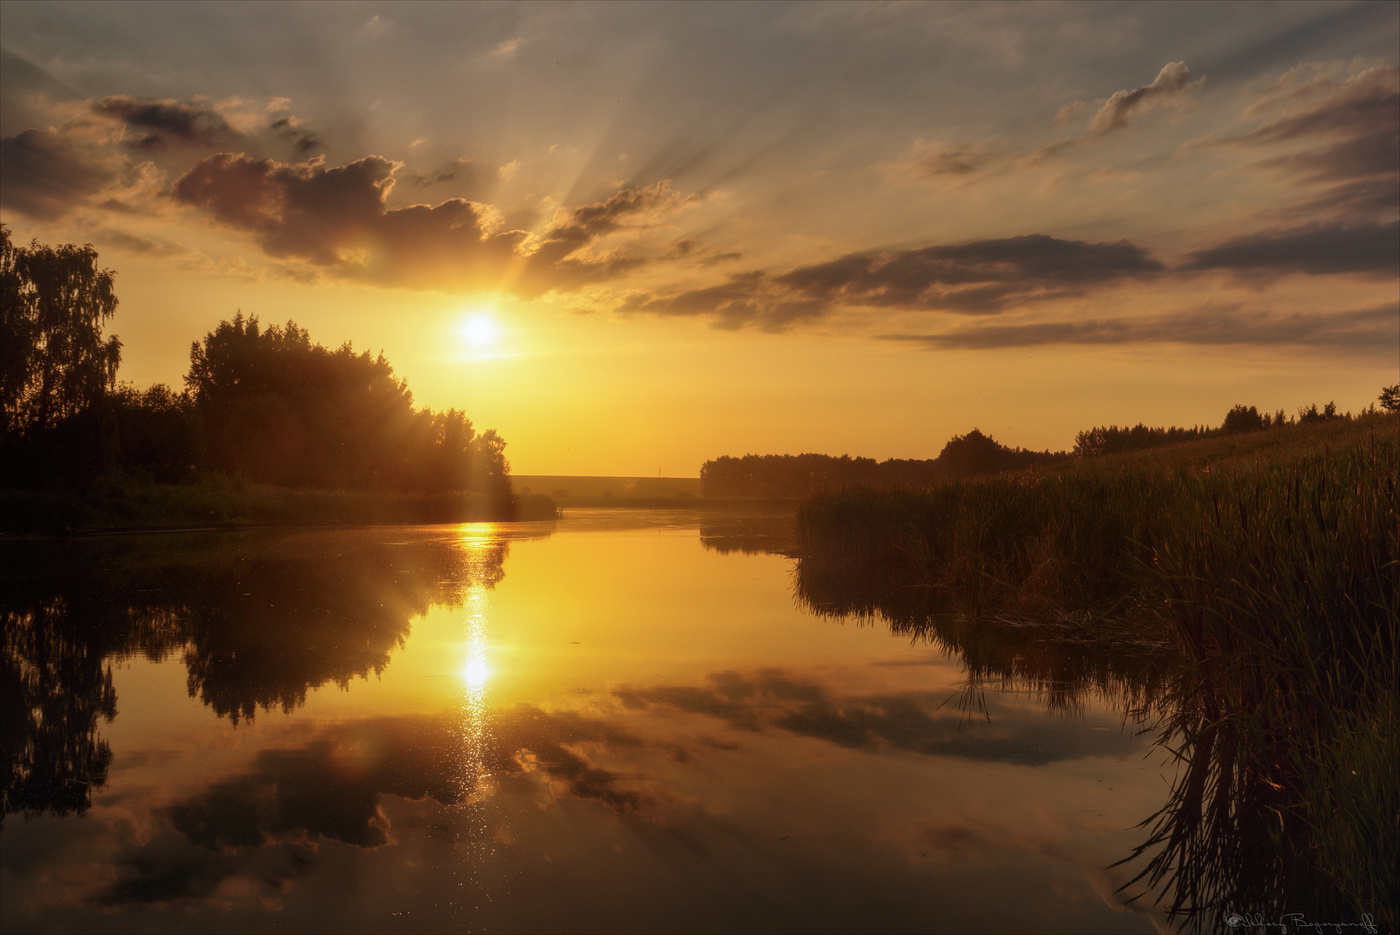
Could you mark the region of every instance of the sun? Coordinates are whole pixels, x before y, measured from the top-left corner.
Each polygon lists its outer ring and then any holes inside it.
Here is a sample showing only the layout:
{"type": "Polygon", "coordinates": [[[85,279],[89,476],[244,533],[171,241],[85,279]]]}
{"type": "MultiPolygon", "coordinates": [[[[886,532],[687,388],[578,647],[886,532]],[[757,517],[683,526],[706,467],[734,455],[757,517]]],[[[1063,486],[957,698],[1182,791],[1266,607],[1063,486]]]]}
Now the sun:
{"type": "Polygon", "coordinates": [[[485,311],[477,311],[469,316],[462,324],[460,330],[462,337],[473,350],[487,350],[495,346],[498,336],[498,328],[491,314],[485,311]]]}

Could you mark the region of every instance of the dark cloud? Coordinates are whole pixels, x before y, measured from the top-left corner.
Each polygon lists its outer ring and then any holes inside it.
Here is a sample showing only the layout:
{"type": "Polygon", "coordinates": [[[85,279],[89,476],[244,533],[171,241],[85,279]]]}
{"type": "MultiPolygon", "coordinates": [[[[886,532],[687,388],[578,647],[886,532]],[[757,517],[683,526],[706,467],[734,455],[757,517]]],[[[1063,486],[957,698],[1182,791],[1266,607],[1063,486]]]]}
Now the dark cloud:
{"type": "Polygon", "coordinates": [[[625,312],[639,312],[670,316],[714,316],[718,327],[736,329],[752,323],[771,331],[781,331],[798,322],[819,317],[827,313],[827,307],[819,301],[793,296],[760,271],[750,271],[732,275],[725,284],[667,295],[649,294],[633,294],[622,303],[621,310],[625,312]]]}
{"type": "Polygon", "coordinates": [[[854,749],[894,749],[939,756],[955,756],[994,761],[1041,764],[1082,756],[1126,753],[1134,747],[1131,732],[1092,735],[1081,730],[1061,729],[997,703],[996,723],[972,731],[964,714],[946,707],[947,697],[921,692],[861,696],[837,695],[822,685],[775,668],[750,674],[731,672],[714,673],[701,686],[665,686],[648,689],[621,689],[616,694],[629,708],[668,707],[721,720],[731,728],[746,731],[776,729],[854,749]]]}
{"type": "Polygon", "coordinates": [[[340,276],[414,288],[504,288],[528,297],[616,277],[646,260],[617,253],[592,254],[597,241],[639,215],[674,207],[680,200],[665,184],[617,192],[607,200],[564,213],[537,239],[520,230],[497,231],[491,208],[455,197],[435,205],[418,204],[392,210],[385,206],[401,164],[373,155],[344,166],[327,166],[320,158],[294,165],[227,152],[202,160],[176,182],[173,192],[177,201],[202,209],[220,223],[255,235],[263,249],[272,256],[301,258],[340,276]]]}
{"type": "Polygon", "coordinates": [[[415,800],[432,799],[447,806],[471,798],[479,778],[488,775],[499,779],[538,770],[568,795],[600,803],[619,814],[640,811],[654,804],[648,796],[624,785],[624,778],[589,761],[580,747],[597,743],[615,750],[640,746],[640,741],[600,721],[565,712],[547,712],[525,705],[495,715],[481,742],[464,743],[461,721],[448,717],[379,718],[338,726],[300,748],[263,750],[250,772],[221,781],[170,809],[171,822],[190,842],[215,853],[318,838],[369,848],[388,844],[390,827],[379,806],[384,794],[415,800]]]}
{"type": "Polygon", "coordinates": [[[47,220],[61,217],[88,198],[116,181],[120,173],[110,160],[102,159],[71,135],[48,130],[29,129],[0,141],[0,204],[34,218],[47,220]]]}
{"type": "Polygon", "coordinates": [[[1361,273],[1384,277],[1400,276],[1400,221],[1382,224],[1316,224],[1293,228],[1267,230],[1232,238],[1214,246],[1190,252],[1180,268],[1187,271],[1218,269],[1254,274],[1263,273],[1279,275],[1296,272],[1316,275],[1361,273]]]}
{"type": "Polygon", "coordinates": [[[304,156],[323,146],[322,140],[314,133],[304,128],[295,117],[283,116],[269,125],[270,132],[278,138],[290,144],[298,155],[304,156]]]}
{"type": "Polygon", "coordinates": [[[1144,249],[1126,240],[1106,244],[1065,240],[1043,235],[1031,235],[953,245],[940,245],[897,252],[853,253],[827,262],[800,267],[776,277],[757,270],[732,275],[726,284],[671,294],[634,294],[623,303],[622,310],[668,315],[713,315],[721,327],[736,328],[752,322],[769,330],[783,330],[800,321],[822,317],[837,307],[856,306],[943,311],[964,314],[994,314],[1016,305],[1075,295],[1124,280],[1157,275],[1165,267],[1144,249]]]}
{"type": "Polygon", "coordinates": [[[462,157],[434,171],[426,172],[402,172],[397,177],[402,183],[419,188],[426,188],[450,183],[457,191],[473,191],[482,186],[489,176],[473,159],[462,157]]]}
{"type": "Polygon", "coordinates": [[[1239,313],[1231,310],[1215,310],[1175,316],[981,325],[941,333],[884,335],[885,340],[915,342],[931,349],[982,349],[1041,346],[1053,344],[1114,345],[1137,343],[1171,343],[1202,346],[1326,346],[1365,350],[1388,348],[1392,353],[1400,334],[1400,307],[1393,304],[1346,312],[1281,315],[1239,313]]]}
{"type": "Polygon", "coordinates": [[[968,313],[998,312],[1009,305],[1079,293],[1097,285],[1158,273],[1165,268],[1144,249],[1125,240],[1105,244],[1066,240],[1038,234],[952,245],[941,245],[893,253],[854,253],[826,263],[800,267],[778,278],[779,283],[801,295],[826,302],[842,301],[851,304],[935,309],[968,313]]]}
{"type": "Polygon", "coordinates": [[[92,105],[94,113],[119,120],[144,135],[130,144],[135,148],[148,151],[163,149],[171,144],[207,149],[236,145],[242,138],[217,111],[195,104],[189,104],[176,101],[124,96],[108,96],[92,105]]]}
{"type": "Polygon", "coordinates": [[[1324,148],[1290,154],[1261,161],[1255,165],[1261,168],[1277,170],[1303,183],[1325,182],[1360,179],[1376,176],[1400,176],[1400,126],[1392,130],[1382,130],[1357,136],[1324,148]]]}

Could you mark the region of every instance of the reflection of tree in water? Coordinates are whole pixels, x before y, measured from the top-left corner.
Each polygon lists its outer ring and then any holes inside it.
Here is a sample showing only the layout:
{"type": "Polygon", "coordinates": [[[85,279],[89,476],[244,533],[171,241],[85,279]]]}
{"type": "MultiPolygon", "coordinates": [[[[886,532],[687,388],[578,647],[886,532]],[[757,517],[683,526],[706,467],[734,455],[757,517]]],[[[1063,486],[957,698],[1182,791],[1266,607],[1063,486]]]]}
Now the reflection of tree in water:
{"type": "Polygon", "coordinates": [[[1051,620],[1023,621],[1011,618],[980,619],[971,614],[961,595],[953,589],[913,580],[908,570],[898,565],[830,562],[801,558],[793,569],[794,593],[800,606],[821,617],[869,622],[882,619],[894,632],[936,645],[950,655],[959,656],[969,677],[965,703],[976,704],[983,689],[1030,691],[1042,697],[1053,710],[1077,711],[1088,694],[1095,693],[1126,711],[1139,708],[1161,693],[1172,661],[1134,631],[1119,630],[1110,622],[1099,623],[1095,630],[1051,620]]]}
{"type": "Polygon", "coordinates": [[[14,541],[0,549],[0,620],[3,624],[3,640],[0,644],[0,795],[3,799],[3,814],[84,811],[91,805],[91,790],[104,784],[112,753],[98,731],[99,718],[110,721],[118,712],[109,658],[139,653],[160,659],[180,642],[170,614],[151,602],[149,589],[127,586],[120,576],[93,562],[100,548],[95,542],[14,541]]]}
{"type": "Polygon", "coordinates": [[[140,654],[157,661],[183,646],[191,694],[235,721],[276,706],[288,711],[303,702],[308,690],[330,682],[345,686],[354,677],[381,671],[409,633],[410,621],[434,604],[456,604],[472,581],[492,586],[501,579],[509,542],[499,540],[467,557],[453,537],[382,529],[309,533],[255,531],[6,543],[0,554],[0,605],[4,626],[0,671],[0,784],[5,812],[81,811],[91,804],[91,790],[104,784],[111,752],[99,735],[98,720],[118,712],[109,660],[140,654]]]}
{"type": "Polygon", "coordinates": [[[302,551],[291,541],[275,552],[264,548],[242,552],[235,560],[202,567],[179,597],[188,642],[185,654],[190,693],[231,719],[252,718],[257,708],[291,710],[304,703],[307,692],[331,681],[346,688],[352,678],[381,673],[392,650],[404,644],[411,620],[435,604],[459,605],[462,581],[470,572],[483,576],[490,586],[499,580],[508,542],[493,544],[487,561],[468,570],[460,550],[451,541],[433,541],[339,549],[329,555],[316,550],[302,551]]]}

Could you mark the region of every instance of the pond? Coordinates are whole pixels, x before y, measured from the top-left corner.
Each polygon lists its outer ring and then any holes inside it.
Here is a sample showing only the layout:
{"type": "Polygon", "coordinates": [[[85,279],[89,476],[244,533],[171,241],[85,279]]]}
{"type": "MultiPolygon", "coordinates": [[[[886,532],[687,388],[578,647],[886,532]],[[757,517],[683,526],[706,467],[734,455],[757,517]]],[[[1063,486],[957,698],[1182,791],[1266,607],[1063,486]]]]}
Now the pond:
{"type": "Polygon", "coordinates": [[[1176,772],[1129,712],[1153,680],[1140,664],[908,625],[828,580],[801,579],[788,553],[791,518],[677,511],[574,510],[558,523],[188,532],[3,543],[3,824],[0,828],[0,928],[18,931],[1157,931],[1164,919],[1115,892],[1137,869],[1114,865],[1145,838],[1138,824],[1161,808],[1176,772]]]}

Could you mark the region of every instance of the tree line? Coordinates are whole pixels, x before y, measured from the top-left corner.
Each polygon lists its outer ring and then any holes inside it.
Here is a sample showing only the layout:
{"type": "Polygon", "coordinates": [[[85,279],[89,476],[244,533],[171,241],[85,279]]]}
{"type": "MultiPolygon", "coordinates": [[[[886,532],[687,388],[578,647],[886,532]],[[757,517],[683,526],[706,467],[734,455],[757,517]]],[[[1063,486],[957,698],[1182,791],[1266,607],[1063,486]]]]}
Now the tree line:
{"type": "Polygon", "coordinates": [[[4,417],[0,454],[0,484],[13,488],[72,486],[115,472],[164,483],[189,482],[204,472],[224,473],[258,483],[311,488],[406,492],[470,491],[501,502],[511,497],[504,441],[493,429],[479,434],[462,411],[415,408],[411,391],[382,354],[355,351],[349,342],[332,351],[294,323],[263,328],[256,316],[236,315],[193,343],[182,391],[160,384],[143,389],[116,383],[122,343],[101,331],[117,307],[113,271],[100,268],[92,246],[12,245],[9,229],[0,224],[0,396],[4,417]]]}
{"type": "MultiPolygon", "coordinates": [[[[954,435],[945,445],[937,458],[925,460],[891,459],[881,462],[870,458],[816,454],[723,456],[706,462],[701,469],[702,497],[802,498],[850,487],[897,488],[922,488],[968,477],[1019,470],[1066,460],[1128,452],[1200,439],[1352,417],[1349,413],[1339,413],[1333,401],[1320,408],[1315,404],[1301,408],[1291,418],[1282,411],[1261,414],[1255,406],[1232,406],[1219,427],[1149,427],[1141,423],[1131,427],[1099,426],[1078,433],[1073,452],[1036,451],[1004,446],[975,428],[965,435],[954,435]]],[[[1400,412],[1400,385],[1383,388],[1378,400],[1385,411],[1400,412]]]]}
{"type": "Polygon", "coordinates": [[[968,434],[951,437],[936,459],[891,459],[881,462],[871,458],[814,454],[725,456],[705,462],[700,471],[703,497],[751,497],[796,498],[847,487],[866,486],[883,488],[928,486],[972,475],[1022,469],[1066,459],[1070,455],[1006,447],[974,428],[968,434]]]}

